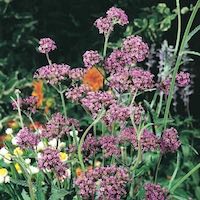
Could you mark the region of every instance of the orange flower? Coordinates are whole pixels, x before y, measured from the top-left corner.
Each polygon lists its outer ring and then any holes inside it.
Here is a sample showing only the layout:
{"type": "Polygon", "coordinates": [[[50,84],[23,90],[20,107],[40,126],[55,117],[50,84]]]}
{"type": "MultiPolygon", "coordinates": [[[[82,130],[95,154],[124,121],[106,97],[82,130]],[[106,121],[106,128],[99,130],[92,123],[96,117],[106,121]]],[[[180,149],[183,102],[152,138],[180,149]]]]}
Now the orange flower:
{"type": "Polygon", "coordinates": [[[8,127],[14,129],[20,128],[19,127],[19,123],[15,120],[9,120],[7,123],[8,127]]]}
{"type": "Polygon", "coordinates": [[[43,128],[43,126],[40,122],[36,121],[35,121],[33,126],[32,122],[29,126],[30,129],[33,130],[36,128],[38,129],[43,128]]]}
{"type": "Polygon", "coordinates": [[[43,81],[41,80],[37,81],[34,81],[33,84],[33,89],[32,96],[34,96],[38,98],[37,104],[37,108],[38,107],[42,106],[43,100],[43,81]]]}
{"type": "Polygon", "coordinates": [[[102,72],[101,74],[99,67],[98,69],[95,67],[91,67],[93,68],[88,69],[83,78],[83,84],[87,85],[92,89],[90,90],[97,91],[103,87],[104,77],[102,72]]]}
{"type": "Polygon", "coordinates": [[[80,167],[76,168],[75,172],[76,170],[76,175],[77,177],[81,175],[82,173],[82,171],[80,167]]]}

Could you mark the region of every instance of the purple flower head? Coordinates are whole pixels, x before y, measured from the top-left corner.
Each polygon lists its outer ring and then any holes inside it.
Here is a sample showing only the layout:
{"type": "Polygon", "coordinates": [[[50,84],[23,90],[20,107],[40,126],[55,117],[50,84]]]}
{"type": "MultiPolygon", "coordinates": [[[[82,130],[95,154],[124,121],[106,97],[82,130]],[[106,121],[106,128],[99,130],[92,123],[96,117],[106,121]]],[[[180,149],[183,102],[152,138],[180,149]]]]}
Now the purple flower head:
{"type": "Polygon", "coordinates": [[[77,131],[79,128],[79,124],[77,120],[69,118],[65,118],[62,114],[58,113],[54,113],[56,114],[53,114],[51,119],[49,120],[45,126],[46,127],[42,130],[41,137],[47,138],[49,139],[60,138],[64,135],[69,134],[69,133],[72,129],[74,126],[77,131]]]}
{"type": "Polygon", "coordinates": [[[148,55],[149,51],[148,45],[141,40],[143,39],[139,36],[135,36],[131,35],[133,36],[129,36],[123,40],[123,44],[122,49],[124,51],[125,59],[127,60],[126,62],[130,65],[132,65],[134,63],[143,61],[148,55]]]}
{"type": "Polygon", "coordinates": [[[132,87],[132,91],[135,91],[137,88],[137,90],[141,90],[152,89],[154,85],[153,77],[155,76],[148,71],[146,71],[140,68],[133,68],[130,72],[130,77],[131,75],[133,85],[132,87]]]}
{"type": "MultiPolygon", "coordinates": [[[[21,110],[27,114],[35,113],[37,108],[37,104],[38,100],[37,97],[33,96],[29,96],[29,97],[22,99],[19,100],[19,105],[21,110]]],[[[13,109],[16,110],[17,110],[17,106],[15,102],[12,102],[13,109]]]]}
{"type": "Polygon", "coordinates": [[[143,151],[153,151],[157,149],[158,149],[159,145],[159,141],[157,137],[156,138],[155,134],[145,129],[142,135],[141,136],[140,140],[141,142],[141,147],[143,151]]]}
{"type": "Polygon", "coordinates": [[[126,59],[124,59],[124,52],[120,50],[116,49],[118,50],[114,50],[109,56],[106,60],[105,63],[105,69],[109,71],[111,73],[115,72],[119,72],[120,70],[120,73],[122,69],[125,68],[125,67],[127,63],[126,64],[126,59]]]}
{"type": "Polygon", "coordinates": [[[50,170],[55,172],[59,179],[64,179],[68,176],[67,169],[63,162],[60,159],[59,155],[59,151],[50,147],[47,147],[42,153],[42,154],[38,161],[38,167],[43,170],[46,171],[46,170],[50,170]]]}
{"type": "Polygon", "coordinates": [[[116,103],[115,103],[111,105],[110,105],[109,109],[108,109],[104,118],[104,120],[109,127],[111,127],[114,122],[116,122],[120,124],[121,125],[123,125],[130,116],[130,108],[128,106],[120,105],[116,103]]]}
{"type": "Polygon", "coordinates": [[[40,38],[39,45],[40,45],[38,49],[40,52],[40,53],[44,53],[45,54],[50,52],[56,49],[57,48],[55,43],[52,39],[48,38],[42,38],[41,40],[40,38]]]}
{"type": "Polygon", "coordinates": [[[145,197],[146,195],[145,199],[148,200],[166,200],[167,198],[167,190],[163,188],[158,184],[147,183],[146,185],[145,183],[145,197]]]}
{"type": "Polygon", "coordinates": [[[117,23],[123,26],[129,23],[128,21],[128,17],[124,11],[122,9],[114,7],[112,7],[106,12],[107,16],[108,19],[112,20],[113,23],[117,23]]]}
{"type": "Polygon", "coordinates": [[[100,150],[100,146],[98,141],[96,137],[95,137],[90,134],[86,137],[86,138],[83,144],[83,150],[87,157],[91,158],[93,156],[100,150]]]}
{"type": "Polygon", "coordinates": [[[90,51],[86,51],[83,55],[83,60],[85,67],[89,68],[92,67],[97,64],[102,60],[102,58],[99,54],[98,51],[88,50],[90,51]]]}
{"type": "Polygon", "coordinates": [[[127,195],[126,188],[127,184],[130,180],[128,173],[128,172],[125,168],[113,166],[109,166],[111,167],[100,167],[90,170],[87,171],[82,175],[77,178],[75,182],[75,185],[77,185],[79,189],[79,193],[84,200],[89,199],[96,199],[101,200],[105,199],[112,200],[120,200],[127,195]]]}
{"type": "Polygon", "coordinates": [[[100,34],[109,35],[113,30],[113,24],[111,20],[109,18],[105,17],[106,18],[101,17],[97,19],[94,23],[94,24],[98,29],[100,34]]]}
{"type": "Polygon", "coordinates": [[[68,74],[69,78],[75,80],[75,81],[80,80],[82,80],[84,75],[86,71],[84,68],[75,68],[70,70],[69,70],[68,74]]]}
{"type": "Polygon", "coordinates": [[[173,128],[166,129],[163,134],[161,138],[160,139],[160,148],[163,153],[170,152],[176,152],[179,147],[180,147],[181,143],[179,139],[178,138],[178,133],[176,129],[172,127],[173,128]]]}
{"type": "Polygon", "coordinates": [[[135,130],[133,127],[130,127],[123,129],[118,137],[119,142],[120,144],[129,143],[133,145],[134,147],[137,146],[137,138],[135,130]]]}
{"type": "Polygon", "coordinates": [[[190,74],[186,72],[181,71],[178,75],[177,73],[176,80],[179,87],[187,87],[185,86],[189,85],[190,81],[190,74]]]}
{"type": "Polygon", "coordinates": [[[109,87],[118,91],[119,92],[123,92],[128,90],[130,86],[131,82],[131,80],[129,80],[129,70],[126,68],[122,69],[124,70],[114,73],[112,73],[109,78],[108,85],[109,87]]]}
{"type": "Polygon", "coordinates": [[[61,81],[65,79],[68,75],[69,74],[70,66],[69,66],[65,64],[54,64],[50,65],[44,66],[38,69],[37,70],[34,75],[34,78],[41,79],[52,85],[56,85],[57,84],[61,81]]]}
{"type": "Polygon", "coordinates": [[[118,146],[118,138],[114,136],[110,136],[111,135],[107,136],[101,136],[99,139],[99,143],[103,152],[104,152],[103,156],[106,158],[113,156],[119,156],[120,154],[120,150],[118,146]]]}
{"type": "Polygon", "coordinates": [[[30,149],[34,149],[37,145],[39,142],[39,140],[38,135],[37,135],[29,130],[26,126],[25,128],[23,128],[17,133],[16,138],[16,142],[19,146],[20,148],[25,149],[29,148],[30,149]]]}
{"type": "Polygon", "coordinates": [[[132,112],[130,113],[132,113],[135,124],[139,124],[141,122],[142,118],[142,117],[145,112],[144,108],[141,106],[141,104],[137,105],[134,105],[131,109],[132,112]]]}
{"type": "Polygon", "coordinates": [[[107,92],[103,92],[99,91],[97,92],[89,91],[83,99],[81,99],[81,101],[82,105],[90,111],[94,118],[95,117],[96,117],[103,107],[107,108],[112,104],[116,102],[113,95],[111,93],[107,92]]]}
{"type": "Polygon", "coordinates": [[[167,95],[168,95],[170,90],[171,80],[172,79],[168,78],[163,81],[162,82],[159,86],[160,90],[162,90],[166,96],[167,95]]]}
{"type": "Polygon", "coordinates": [[[90,91],[90,88],[86,85],[82,85],[80,86],[76,86],[72,88],[69,89],[65,94],[66,98],[71,100],[73,102],[78,102],[85,96],[83,95],[87,95],[85,94],[90,91]]]}

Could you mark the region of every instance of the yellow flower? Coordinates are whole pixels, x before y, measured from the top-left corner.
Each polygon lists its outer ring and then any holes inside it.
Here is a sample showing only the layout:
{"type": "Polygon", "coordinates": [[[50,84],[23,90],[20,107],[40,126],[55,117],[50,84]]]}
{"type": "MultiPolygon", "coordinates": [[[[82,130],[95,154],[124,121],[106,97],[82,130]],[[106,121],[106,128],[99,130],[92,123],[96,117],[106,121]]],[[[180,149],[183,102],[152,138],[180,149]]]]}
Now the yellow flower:
{"type": "Polygon", "coordinates": [[[0,183],[5,183],[10,182],[10,177],[8,176],[8,172],[6,168],[0,168],[0,183]]]}
{"type": "Polygon", "coordinates": [[[22,171],[20,166],[17,162],[14,166],[15,166],[16,171],[20,174],[22,173],[22,171]]]}
{"type": "Polygon", "coordinates": [[[68,154],[64,153],[65,152],[60,152],[59,155],[61,161],[64,162],[68,160],[68,154]]]}
{"type": "Polygon", "coordinates": [[[103,87],[104,80],[104,76],[103,73],[100,68],[93,67],[89,69],[88,69],[83,78],[83,84],[87,85],[92,89],[90,90],[97,91],[103,87]]]}
{"type": "Polygon", "coordinates": [[[8,172],[6,168],[0,168],[0,177],[4,177],[7,176],[8,172]]]}
{"type": "Polygon", "coordinates": [[[6,153],[4,156],[4,162],[8,164],[12,163],[11,162],[12,156],[10,153],[6,153]]]}
{"type": "Polygon", "coordinates": [[[19,156],[23,155],[23,151],[20,147],[16,147],[13,152],[15,154],[13,155],[19,156]]]}

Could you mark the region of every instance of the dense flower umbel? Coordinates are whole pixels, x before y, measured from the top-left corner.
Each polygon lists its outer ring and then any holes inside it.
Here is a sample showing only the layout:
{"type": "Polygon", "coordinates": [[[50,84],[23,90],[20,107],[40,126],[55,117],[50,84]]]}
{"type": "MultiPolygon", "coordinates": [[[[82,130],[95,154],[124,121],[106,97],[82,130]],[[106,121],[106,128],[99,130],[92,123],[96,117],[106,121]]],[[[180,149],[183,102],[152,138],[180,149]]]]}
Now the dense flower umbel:
{"type": "Polygon", "coordinates": [[[129,109],[131,109],[131,113],[133,116],[133,117],[135,124],[139,124],[141,122],[143,114],[145,113],[144,109],[141,105],[140,103],[139,105],[135,105],[131,108],[129,109]]]}
{"type": "Polygon", "coordinates": [[[120,149],[118,147],[118,138],[114,136],[108,135],[110,136],[101,136],[99,139],[99,143],[101,146],[101,148],[103,152],[103,156],[107,158],[113,156],[119,156],[120,154],[120,149]]]}
{"type": "Polygon", "coordinates": [[[137,146],[137,138],[135,129],[132,127],[128,127],[123,129],[118,137],[118,140],[120,144],[130,143],[131,144],[135,147],[137,146]]]}
{"type": "Polygon", "coordinates": [[[83,55],[83,58],[84,66],[88,68],[89,67],[91,67],[99,63],[102,59],[98,52],[99,51],[88,50],[90,51],[86,51],[83,55]]]}
{"type": "Polygon", "coordinates": [[[123,68],[127,65],[126,60],[124,54],[124,52],[123,51],[116,49],[118,50],[114,50],[109,56],[106,60],[105,63],[105,68],[108,72],[112,73],[114,72],[118,72],[122,70],[123,70],[123,68]]]}
{"type": "Polygon", "coordinates": [[[83,95],[87,95],[85,94],[90,91],[89,87],[87,85],[83,85],[77,86],[77,85],[72,88],[68,89],[68,90],[65,94],[66,98],[71,100],[73,102],[78,102],[85,96],[83,95]]]}
{"type": "Polygon", "coordinates": [[[108,35],[112,32],[114,28],[111,20],[105,17],[106,18],[101,17],[97,19],[94,23],[94,24],[98,29],[100,34],[108,35]]]}
{"type": "Polygon", "coordinates": [[[167,78],[161,82],[160,85],[157,86],[159,87],[161,91],[163,91],[165,95],[168,95],[170,90],[171,79],[169,78],[167,78]]]}
{"type": "Polygon", "coordinates": [[[34,78],[40,79],[46,81],[46,82],[51,84],[52,85],[59,84],[57,83],[63,80],[68,76],[70,68],[71,67],[65,64],[55,64],[55,63],[51,65],[44,66],[38,69],[37,70],[34,75],[34,78]]]}
{"type": "Polygon", "coordinates": [[[187,87],[185,86],[189,85],[190,81],[190,74],[186,72],[181,71],[179,74],[178,73],[176,77],[177,85],[180,87],[187,87]]]}
{"type": "Polygon", "coordinates": [[[49,139],[60,138],[64,135],[69,133],[74,125],[75,129],[79,129],[79,124],[77,120],[69,118],[65,118],[62,114],[58,113],[54,113],[56,114],[53,114],[51,119],[49,120],[45,126],[46,127],[42,130],[41,137],[47,138],[49,139]]]}
{"type": "MultiPolygon", "coordinates": [[[[20,99],[19,102],[20,109],[27,114],[35,113],[37,108],[38,98],[34,96],[30,96],[23,99],[20,99]]],[[[16,110],[17,110],[17,106],[15,102],[12,102],[13,109],[16,110]]]]}
{"type": "Polygon", "coordinates": [[[107,18],[111,20],[113,23],[117,23],[121,25],[122,26],[123,26],[129,23],[128,18],[128,17],[122,9],[114,7],[112,7],[105,13],[107,14],[107,18]]]}
{"type": "Polygon", "coordinates": [[[23,149],[29,148],[34,149],[37,145],[39,142],[38,135],[37,135],[29,130],[26,126],[25,128],[23,128],[17,133],[16,138],[16,143],[23,149]]]}
{"type": "Polygon", "coordinates": [[[124,55],[127,63],[130,65],[134,64],[134,63],[143,61],[148,55],[149,51],[148,45],[141,40],[143,39],[139,36],[137,36],[131,35],[133,36],[129,36],[123,40],[123,44],[122,49],[123,50],[125,54],[124,55]]]}
{"type": "Polygon", "coordinates": [[[105,117],[104,116],[104,121],[105,121],[107,125],[111,127],[114,122],[116,122],[120,124],[121,125],[125,124],[127,119],[130,117],[130,108],[128,106],[120,105],[115,103],[111,105],[107,111],[105,117]]]}
{"type": "Polygon", "coordinates": [[[163,188],[160,185],[156,184],[149,183],[145,184],[145,195],[146,195],[145,199],[148,200],[166,200],[167,198],[167,190],[163,188]]]}
{"type": "Polygon", "coordinates": [[[56,49],[57,48],[55,43],[52,39],[48,38],[42,38],[41,40],[40,38],[39,45],[40,45],[38,49],[40,52],[45,54],[50,52],[56,49]]]}
{"type": "Polygon", "coordinates": [[[82,68],[74,68],[70,70],[69,69],[68,75],[70,79],[78,81],[76,80],[82,80],[86,71],[86,69],[82,68]]]}
{"type": "Polygon", "coordinates": [[[100,167],[93,169],[87,171],[76,179],[75,183],[78,187],[79,188],[79,192],[83,199],[96,199],[101,200],[105,199],[110,200],[121,200],[126,194],[126,186],[130,179],[129,178],[128,172],[125,168],[113,166],[109,166],[111,167],[100,167]]]}
{"type": "Polygon", "coordinates": [[[154,85],[153,77],[155,76],[148,71],[146,71],[140,68],[135,68],[130,71],[130,77],[131,75],[133,85],[131,89],[133,90],[131,91],[135,91],[137,88],[137,90],[141,90],[152,89],[154,85]]]}
{"type": "Polygon", "coordinates": [[[116,101],[111,93],[107,92],[102,92],[100,91],[96,92],[90,91],[92,92],[88,92],[85,97],[81,100],[82,105],[90,111],[94,117],[100,112],[103,107],[107,108],[111,105],[116,102],[116,101]]]}
{"type": "Polygon", "coordinates": [[[83,151],[86,156],[90,158],[96,154],[100,149],[100,145],[96,137],[95,137],[90,134],[89,134],[86,138],[83,144],[83,151]]]}
{"type": "Polygon", "coordinates": [[[44,170],[45,171],[54,171],[59,178],[62,179],[66,178],[68,176],[67,169],[63,162],[60,160],[59,151],[50,147],[47,147],[42,153],[41,157],[38,160],[38,164],[39,168],[44,170]]]}
{"type": "Polygon", "coordinates": [[[173,128],[166,129],[163,134],[160,140],[160,148],[163,153],[169,152],[173,152],[177,151],[177,150],[181,144],[180,140],[178,138],[178,133],[176,129],[172,127],[173,128]]]}
{"type": "Polygon", "coordinates": [[[159,141],[157,137],[154,135],[155,134],[151,132],[146,129],[145,129],[142,135],[141,136],[140,140],[141,142],[141,147],[143,151],[153,151],[157,149],[158,149],[159,145],[159,141]]]}

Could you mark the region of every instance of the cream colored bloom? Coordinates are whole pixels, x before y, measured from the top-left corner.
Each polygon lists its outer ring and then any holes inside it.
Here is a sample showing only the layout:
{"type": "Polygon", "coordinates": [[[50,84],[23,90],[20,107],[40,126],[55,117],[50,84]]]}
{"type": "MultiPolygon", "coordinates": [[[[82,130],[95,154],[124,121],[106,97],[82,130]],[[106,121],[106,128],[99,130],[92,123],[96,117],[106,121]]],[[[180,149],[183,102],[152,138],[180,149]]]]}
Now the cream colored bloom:
{"type": "Polygon", "coordinates": [[[40,141],[37,146],[37,151],[41,151],[45,149],[46,145],[45,146],[44,142],[40,141]]]}
{"type": "Polygon", "coordinates": [[[29,166],[29,167],[31,174],[35,174],[39,173],[39,168],[34,166],[29,166]]]}
{"type": "Polygon", "coordinates": [[[25,163],[29,165],[31,163],[31,159],[27,158],[26,160],[25,158],[25,163]]]}
{"type": "Polygon", "coordinates": [[[5,132],[7,135],[11,135],[11,137],[13,133],[13,129],[11,128],[7,128],[5,132]]]}
{"type": "Polygon", "coordinates": [[[0,159],[3,159],[4,162],[8,164],[11,163],[12,156],[11,155],[8,150],[4,147],[3,146],[0,150],[0,159]]]}
{"type": "Polygon", "coordinates": [[[6,168],[0,168],[0,183],[6,183],[10,182],[10,177],[8,176],[8,172],[6,168]]]}
{"type": "Polygon", "coordinates": [[[23,155],[23,151],[20,147],[16,147],[13,152],[14,154],[14,155],[18,156],[22,156],[23,155]]]}
{"type": "Polygon", "coordinates": [[[67,161],[69,156],[67,156],[69,155],[64,152],[60,152],[59,155],[61,161],[63,162],[67,161]]]}

